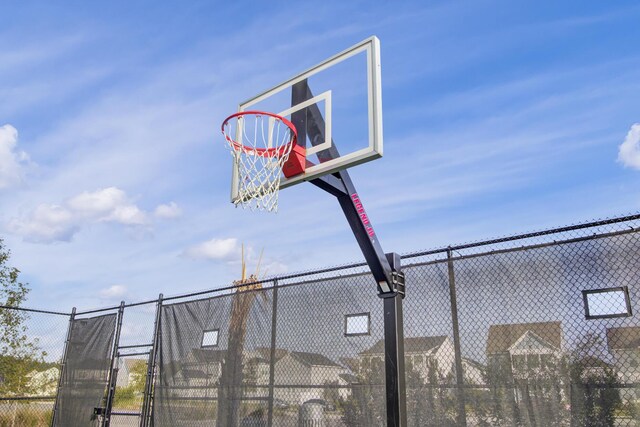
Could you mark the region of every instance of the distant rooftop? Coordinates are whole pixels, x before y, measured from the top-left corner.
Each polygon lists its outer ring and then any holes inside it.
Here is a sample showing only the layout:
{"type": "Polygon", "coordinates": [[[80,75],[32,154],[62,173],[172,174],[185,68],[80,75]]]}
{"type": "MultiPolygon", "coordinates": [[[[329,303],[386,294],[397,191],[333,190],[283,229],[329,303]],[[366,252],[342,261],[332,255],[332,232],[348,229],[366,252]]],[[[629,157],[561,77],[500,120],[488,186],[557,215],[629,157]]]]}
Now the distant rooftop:
{"type": "MultiPolygon", "coordinates": [[[[446,336],[435,336],[431,337],[420,337],[404,338],[404,347],[405,353],[423,353],[441,346],[447,338],[446,336]]],[[[360,353],[361,355],[380,354],[384,354],[384,340],[379,340],[370,348],[360,353]]]]}
{"type": "Polygon", "coordinates": [[[526,323],[494,325],[490,325],[487,342],[487,354],[494,354],[507,352],[518,339],[528,332],[532,333],[549,344],[559,349],[561,348],[562,340],[562,335],[561,322],[558,321],[554,322],[526,323]]]}

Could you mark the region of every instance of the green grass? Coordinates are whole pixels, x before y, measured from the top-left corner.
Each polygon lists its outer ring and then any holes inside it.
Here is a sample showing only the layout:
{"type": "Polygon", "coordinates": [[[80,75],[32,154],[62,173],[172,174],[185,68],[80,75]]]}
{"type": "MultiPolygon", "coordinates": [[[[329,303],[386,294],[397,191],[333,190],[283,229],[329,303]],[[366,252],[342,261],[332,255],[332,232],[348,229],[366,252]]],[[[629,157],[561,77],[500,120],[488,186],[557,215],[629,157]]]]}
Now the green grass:
{"type": "Polygon", "coordinates": [[[52,415],[52,410],[53,409],[35,406],[39,404],[21,403],[7,403],[0,405],[0,427],[31,427],[50,426],[52,415]]]}

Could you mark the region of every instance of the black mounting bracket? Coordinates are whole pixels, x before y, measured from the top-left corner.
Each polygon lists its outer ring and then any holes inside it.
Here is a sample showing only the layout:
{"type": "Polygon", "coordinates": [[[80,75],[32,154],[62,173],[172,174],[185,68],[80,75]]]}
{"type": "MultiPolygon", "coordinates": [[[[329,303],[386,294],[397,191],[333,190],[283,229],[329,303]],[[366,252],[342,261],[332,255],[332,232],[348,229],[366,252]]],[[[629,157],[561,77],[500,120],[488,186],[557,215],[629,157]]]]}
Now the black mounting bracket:
{"type": "Polygon", "coordinates": [[[392,280],[391,287],[392,291],[387,293],[379,293],[379,298],[385,298],[394,297],[396,294],[401,296],[403,299],[405,296],[405,276],[403,272],[397,271],[392,271],[392,280]]]}

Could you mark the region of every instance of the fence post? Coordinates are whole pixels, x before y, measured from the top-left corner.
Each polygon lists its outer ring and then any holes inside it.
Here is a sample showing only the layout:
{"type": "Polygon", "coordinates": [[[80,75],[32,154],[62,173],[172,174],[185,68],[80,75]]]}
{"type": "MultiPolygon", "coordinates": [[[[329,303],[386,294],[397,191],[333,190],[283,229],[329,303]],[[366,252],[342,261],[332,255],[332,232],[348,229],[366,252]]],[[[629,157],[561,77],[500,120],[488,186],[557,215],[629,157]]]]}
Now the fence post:
{"type": "Polygon", "coordinates": [[[274,390],[275,372],[276,342],[276,333],[277,329],[276,325],[277,321],[278,288],[278,280],[274,278],[273,285],[272,319],[271,336],[270,359],[269,385],[268,408],[268,427],[272,427],[273,425],[274,390]]]}
{"type": "Polygon", "coordinates": [[[457,425],[467,425],[466,412],[466,407],[464,383],[464,374],[462,360],[460,339],[459,332],[459,327],[455,278],[454,267],[451,249],[447,249],[447,259],[449,283],[450,299],[454,346],[456,373],[458,412],[458,416],[457,425]]]}
{"type": "Polygon", "coordinates": [[[154,332],[152,346],[148,359],[147,370],[145,381],[143,404],[140,423],[140,427],[145,427],[150,425],[151,412],[151,408],[153,397],[154,384],[153,383],[156,365],[156,356],[157,352],[160,327],[160,321],[163,297],[162,293],[159,295],[156,307],[156,312],[154,324],[154,332]]]}
{"type": "Polygon", "coordinates": [[[115,393],[118,370],[119,369],[117,365],[119,359],[118,355],[119,349],[119,343],[122,324],[123,313],[124,313],[125,302],[122,300],[117,315],[117,322],[111,358],[110,369],[108,379],[108,390],[103,421],[103,427],[110,427],[111,414],[115,393]]]}
{"type": "Polygon", "coordinates": [[[76,307],[73,307],[70,317],[67,334],[64,345],[57,388],[56,391],[56,397],[53,410],[51,425],[52,427],[55,426],[56,419],[58,411],[60,395],[60,391],[62,384],[63,379],[63,375],[65,370],[67,359],[67,355],[72,328],[73,322],[75,318],[76,312],[76,307]]]}

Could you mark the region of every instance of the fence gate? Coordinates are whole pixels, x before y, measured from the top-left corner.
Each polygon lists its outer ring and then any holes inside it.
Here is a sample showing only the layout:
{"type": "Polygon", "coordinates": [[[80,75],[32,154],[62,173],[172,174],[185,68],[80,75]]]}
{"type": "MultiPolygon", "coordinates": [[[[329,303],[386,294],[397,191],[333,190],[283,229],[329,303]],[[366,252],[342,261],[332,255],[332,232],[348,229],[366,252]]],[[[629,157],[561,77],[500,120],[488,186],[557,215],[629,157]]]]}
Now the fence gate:
{"type": "Polygon", "coordinates": [[[118,314],[107,314],[101,316],[86,318],[71,318],[68,337],[60,378],[60,383],[52,423],[54,427],[63,427],[84,425],[98,426],[100,422],[93,409],[102,406],[110,372],[112,348],[118,314]]]}

